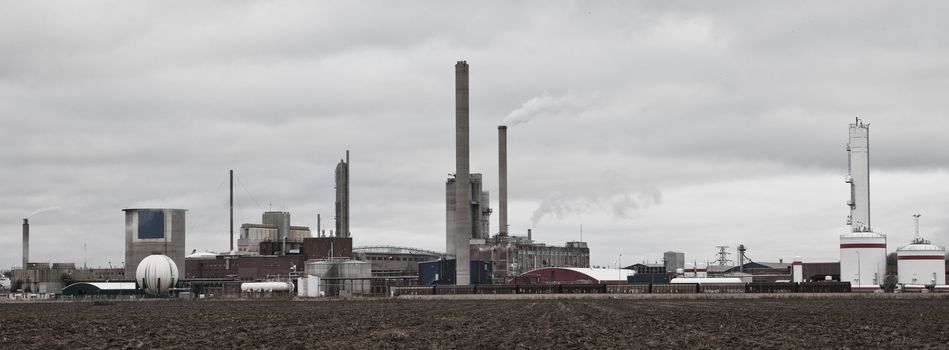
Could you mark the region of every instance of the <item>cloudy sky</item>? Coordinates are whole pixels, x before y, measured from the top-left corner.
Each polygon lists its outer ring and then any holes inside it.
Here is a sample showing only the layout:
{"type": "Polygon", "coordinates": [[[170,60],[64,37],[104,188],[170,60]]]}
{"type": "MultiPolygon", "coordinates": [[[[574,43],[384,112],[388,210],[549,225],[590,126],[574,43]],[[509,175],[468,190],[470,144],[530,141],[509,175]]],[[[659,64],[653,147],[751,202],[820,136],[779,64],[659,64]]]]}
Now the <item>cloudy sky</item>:
{"type": "Polygon", "coordinates": [[[294,225],[316,226],[316,213],[323,213],[325,227],[332,226],[334,166],[349,148],[352,153],[352,232],[355,245],[396,245],[445,250],[445,178],[454,171],[454,63],[462,59],[470,62],[472,169],[482,173],[497,208],[497,124],[509,122],[510,229],[553,245],[580,238],[580,224],[596,265],[658,260],[666,249],[685,251],[689,260],[713,260],[717,245],[747,245],[750,258],[769,262],[801,255],[808,261],[836,261],[838,235],[847,231],[846,125],[859,116],[871,124],[871,176],[873,228],[889,235],[889,251],[912,239],[914,213],[922,213],[922,233],[938,244],[949,244],[949,141],[946,137],[949,82],[949,5],[943,2],[719,2],[547,1],[458,5],[442,2],[237,2],[0,2],[0,234],[0,268],[20,264],[20,219],[32,215],[31,260],[117,265],[124,259],[124,207],[187,208],[187,249],[220,251],[228,248],[228,168],[236,171],[236,223],[259,223],[262,210],[290,210],[294,225]]]}

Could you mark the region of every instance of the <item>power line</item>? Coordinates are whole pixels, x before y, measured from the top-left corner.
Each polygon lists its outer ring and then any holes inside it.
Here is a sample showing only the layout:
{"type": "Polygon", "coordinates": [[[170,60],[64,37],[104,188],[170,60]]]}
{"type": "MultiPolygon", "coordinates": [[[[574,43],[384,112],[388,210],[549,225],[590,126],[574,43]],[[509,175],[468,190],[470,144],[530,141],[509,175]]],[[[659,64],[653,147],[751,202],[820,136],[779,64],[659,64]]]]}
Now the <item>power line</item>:
{"type": "Polygon", "coordinates": [[[249,191],[239,178],[240,177],[235,176],[235,177],[245,191],[252,199],[257,205],[260,210],[264,212],[263,208],[260,204],[256,199],[249,191]]]}

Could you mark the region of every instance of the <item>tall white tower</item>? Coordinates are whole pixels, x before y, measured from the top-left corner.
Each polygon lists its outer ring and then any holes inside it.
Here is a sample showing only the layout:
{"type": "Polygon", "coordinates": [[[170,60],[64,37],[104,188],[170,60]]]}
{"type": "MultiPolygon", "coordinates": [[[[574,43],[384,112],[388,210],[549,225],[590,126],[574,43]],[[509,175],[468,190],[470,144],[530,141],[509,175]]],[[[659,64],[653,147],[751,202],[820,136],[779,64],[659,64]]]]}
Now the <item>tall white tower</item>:
{"type": "Polygon", "coordinates": [[[886,263],[886,235],[872,231],[870,224],[869,155],[869,124],[864,124],[858,117],[854,123],[849,125],[849,141],[847,147],[849,157],[846,181],[851,187],[851,195],[847,203],[850,209],[847,224],[851,227],[850,232],[840,236],[840,261],[841,281],[850,282],[854,291],[872,291],[880,289],[885,275],[886,263]]]}

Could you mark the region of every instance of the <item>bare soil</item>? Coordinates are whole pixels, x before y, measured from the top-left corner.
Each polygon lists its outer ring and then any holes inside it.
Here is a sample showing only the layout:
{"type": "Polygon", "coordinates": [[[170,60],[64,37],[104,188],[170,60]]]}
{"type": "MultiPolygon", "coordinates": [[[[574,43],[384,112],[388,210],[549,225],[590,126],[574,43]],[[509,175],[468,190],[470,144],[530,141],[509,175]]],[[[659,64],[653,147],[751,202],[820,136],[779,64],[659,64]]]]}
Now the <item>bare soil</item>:
{"type": "Polygon", "coordinates": [[[949,298],[932,299],[720,299],[696,300],[616,299],[488,300],[373,300],[351,301],[158,301],[0,303],[0,347],[8,349],[145,348],[233,349],[240,348],[337,349],[717,349],[721,348],[764,349],[834,348],[838,349],[877,348],[949,349],[949,298]]]}

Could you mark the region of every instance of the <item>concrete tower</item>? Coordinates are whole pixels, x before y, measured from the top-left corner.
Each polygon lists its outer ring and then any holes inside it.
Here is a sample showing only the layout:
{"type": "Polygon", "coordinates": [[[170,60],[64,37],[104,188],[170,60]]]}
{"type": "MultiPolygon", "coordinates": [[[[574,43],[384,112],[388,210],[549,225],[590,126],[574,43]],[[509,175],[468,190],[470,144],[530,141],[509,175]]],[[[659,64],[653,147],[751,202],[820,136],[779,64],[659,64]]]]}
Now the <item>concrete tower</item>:
{"type": "Polygon", "coordinates": [[[847,150],[849,156],[847,181],[851,188],[851,197],[847,204],[850,208],[850,214],[848,218],[848,223],[851,227],[853,232],[870,232],[870,218],[869,163],[869,151],[868,130],[869,124],[865,124],[857,117],[855,124],[850,124],[847,150]]]}
{"type": "Polygon", "coordinates": [[[336,168],[335,174],[336,178],[336,237],[350,237],[349,222],[350,217],[349,204],[349,152],[347,149],[345,161],[341,159],[336,168]]]}
{"type": "Polygon", "coordinates": [[[501,124],[498,128],[499,167],[499,224],[499,236],[508,236],[507,209],[507,127],[501,124]]]}
{"type": "Polygon", "coordinates": [[[22,251],[22,258],[23,260],[21,268],[26,269],[29,262],[29,222],[27,218],[24,218],[22,228],[22,244],[23,242],[22,251]]]}
{"type": "MultiPolygon", "coordinates": [[[[455,186],[456,192],[456,200],[460,203],[469,202],[472,197],[470,184],[469,167],[469,67],[466,61],[458,61],[455,66],[456,114],[455,118],[456,128],[456,164],[455,179],[457,183],[462,185],[455,186]]],[[[455,205],[455,211],[454,254],[456,258],[456,285],[470,285],[470,259],[469,244],[471,235],[472,219],[469,205],[455,205]]]]}
{"type": "Polygon", "coordinates": [[[185,219],[186,210],[181,209],[148,208],[123,209],[126,216],[125,277],[130,278],[135,276],[138,265],[144,258],[154,254],[161,254],[169,257],[177,264],[178,276],[184,276],[185,259],[186,223],[185,219]]]}
{"type": "Polygon", "coordinates": [[[840,236],[840,257],[841,281],[851,282],[852,288],[856,291],[869,291],[878,289],[882,285],[886,267],[886,236],[872,231],[870,224],[869,155],[869,124],[864,124],[858,117],[854,123],[849,125],[849,141],[847,147],[849,157],[846,181],[851,186],[851,195],[847,203],[850,209],[847,223],[850,227],[850,232],[840,236]]]}

